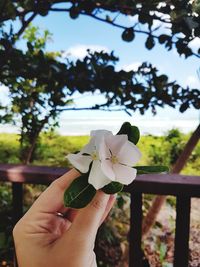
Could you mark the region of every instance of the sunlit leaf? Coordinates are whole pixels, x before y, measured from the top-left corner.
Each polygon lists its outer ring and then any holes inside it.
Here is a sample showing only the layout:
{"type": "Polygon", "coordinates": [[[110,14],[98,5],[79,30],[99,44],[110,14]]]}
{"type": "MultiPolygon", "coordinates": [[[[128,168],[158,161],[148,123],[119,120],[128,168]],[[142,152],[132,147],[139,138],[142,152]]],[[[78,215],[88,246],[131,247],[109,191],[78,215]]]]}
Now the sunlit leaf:
{"type": "Polygon", "coordinates": [[[169,168],[166,166],[137,166],[133,168],[137,169],[137,174],[141,174],[156,173],[164,173],[169,172],[169,168]]]}

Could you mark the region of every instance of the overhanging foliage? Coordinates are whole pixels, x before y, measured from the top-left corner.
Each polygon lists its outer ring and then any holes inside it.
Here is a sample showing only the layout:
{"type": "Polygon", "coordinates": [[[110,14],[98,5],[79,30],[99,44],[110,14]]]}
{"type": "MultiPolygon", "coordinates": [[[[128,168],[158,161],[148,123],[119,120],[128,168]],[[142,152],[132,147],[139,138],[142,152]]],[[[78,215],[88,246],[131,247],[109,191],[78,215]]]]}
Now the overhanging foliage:
{"type": "Polygon", "coordinates": [[[138,109],[142,115],[149,109],[156,114],[156,107],[168,105],[174,108],[178,106],[182,113],[190,107],[200,108],[200,94],[198,89],[183,88],[175,81],[170,81],[166,74],[160,74],[156,68],[150,63],[144,62],[135,71],[116,70],[115,65],[118,59],[113,52],[109,54],[104,52],[92,53],[88,50],[88,54],[84,59],[73,62],[62,58],[60,53],[51,53],[46,51],[46,44],[49,32],[45,32],[43,36],[38,37],[37,30],[34,32],[33,28],[29,28],[29,34],[25,35],[27,43],[27,49],[23,51],[16,47],[17,42],[23,35],[32,20],[38,15],[45,16],[50,12],[67,12],[72,19],[76,19],[82,14],[109,24],[115,27],[121,28],[122,40],[129,42],[134,40],[135,35],[142,34],[146,36],[145,44],[147,49],[151,49],[158,43],[165,46],[166,50],[176,49],[179,54],[187,57],[192,56],[199,57],[199,51],[192,51],[189,44],[194,38],[199,37],[200,22],[199,17],[200,6],[199,1],[156,1],[116,1],[112,0],[104,1],[47,1],[37,0],[15,1],[5,0],[0,2],[0,21],[1,25],[0,38],[0,83],[5,85],[9,88],[12,105],[8,107],[1,105],[3,112],[0,117],[1,122],[15,121],[15,115],[20,116],[22,124],[22,144],[25,139],[29,144],[33,144],[44,126],[49,124],[52,118],[55,122],[58,114],[63,110],[80,109],[69,106],[73,98],[73,94],[77,91],[82,94],[88,92],[94,93],[99,92],[105,96],[105,103],[97,105],[84,107],[83,109],[123,110],[129,113],[138,109]],[[126,19],[131,17],[133,25],[127,27],[126,19]],[[12,25],[17,21],[20,22],[20,27],[14,30],[12,25]],[[124,16],[124,25],[118,23],[118,17],[124,16]],[[8,28],[8,22],[12,27],[8,28]]]}

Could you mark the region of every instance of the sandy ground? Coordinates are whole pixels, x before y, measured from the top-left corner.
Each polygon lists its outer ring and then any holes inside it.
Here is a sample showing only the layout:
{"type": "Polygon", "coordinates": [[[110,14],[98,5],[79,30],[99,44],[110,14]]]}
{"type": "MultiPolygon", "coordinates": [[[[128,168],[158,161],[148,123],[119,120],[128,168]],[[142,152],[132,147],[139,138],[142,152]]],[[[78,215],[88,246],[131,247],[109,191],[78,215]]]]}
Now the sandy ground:
{"type": "MultiPolygon", "coordinates": [[[[151,267],[172,267],[173,259],[174,244],[175,224],[176,212],[168,205],[164,205],[158,217],[157,221],[161,223],[164,226],[160,229],[152,229],[149,234],[145,242],[145,253],[149,261],[151,267]],[[155,248],[155,243],[160,244],[155,248]],[[160,253],[156,253],[155,251],[160,251],[160,253]],[[162,257],[162,252],[164,256],[162,257]]],[[[193,198],[191,202],[191,217],[190,226],[189,259],[189,267],[200,267],[200,199],[193,198]]]]}

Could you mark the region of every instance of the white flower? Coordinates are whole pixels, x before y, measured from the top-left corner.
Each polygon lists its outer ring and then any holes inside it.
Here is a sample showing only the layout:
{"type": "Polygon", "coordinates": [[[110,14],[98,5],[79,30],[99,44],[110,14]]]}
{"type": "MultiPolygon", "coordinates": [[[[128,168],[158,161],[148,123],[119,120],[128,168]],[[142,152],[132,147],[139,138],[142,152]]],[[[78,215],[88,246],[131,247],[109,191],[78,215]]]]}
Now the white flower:
{"type": "Polygon", "coordinates": [[[110,131],[102,130],[99,130],[90,132],[92,137],[90,141],[79,153],[75,154],[69,154],[67,157],[75,168],[77,168],[80,172],[84,173],[88,172],[90,164],[92,163],[90,172],[88,182],[94,186],[97,190],[103,187],[113,181],[116,181],[126,185],[132,182],[136,176],[137,170],[131,167],[141,158],[141,154],[138,148],[133,144],[129,141],[127,135],[118,135],[114,136],[110,131]]]}
{"type": "Polygon", "coordinates": [[[128,139],[127,135],[109,135],[104,137],[100,147],[101,163],[101,168],[103,172],[110,180],[119,182],[126,185],[130,184],[136,177],[137,171],[133,166],[138,162],[141,157],[141,153],[137,147],[132,143],[128,139]]]}
{"type": "Polygon", "coordinates": [[[103,137],[108,135],[112,135],[112,132],[104,130],[99,130],[95,131],[91,131],[91,139],[90,141],[79,153],[75,154],[69,154],[67,157],[73,166],[77,169],[82,173],[87,173],[89,169],[91,162],[92,164],[88,181],[91,184],[97,189],[101,188],[105,185],[111,182],[112,181],[108,178],[106,176],[101,170],[101,164],[99,152],[99,147],[102,142],[103,137]]]}

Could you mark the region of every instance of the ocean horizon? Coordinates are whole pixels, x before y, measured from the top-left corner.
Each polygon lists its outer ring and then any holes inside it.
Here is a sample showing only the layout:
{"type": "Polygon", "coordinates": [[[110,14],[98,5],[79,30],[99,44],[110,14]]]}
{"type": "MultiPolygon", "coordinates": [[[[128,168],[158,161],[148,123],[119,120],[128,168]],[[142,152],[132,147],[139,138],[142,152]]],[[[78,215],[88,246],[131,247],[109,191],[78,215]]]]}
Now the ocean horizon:
{"type": "MultiPolygon", "coordinates": [[[[126,113],[122,111],[112,111],[112,112],[96,110],[86,110],[76,111],[72,110],[68,111],[62,111],[58,117],[59,127],[55,127],[55,131],[61,135],[75,136],[82,135],[89,135],[91,130],[106,129],[112,131],[115,135],[124,121],[129,121],[133,125],[138,126],[142,135],[152,134],[153,135],[164,135],[168,131],[174,128],[178,128],[182,133],[188,133],[195,130],[200,122],[200,114],[199,110],[192,108],[192,107],[183,113],[179,112],[178,107],[175,109],[168,107],[162,108],[157,106],[157,113],[155,117],[150,110],[147,110],[143,116],[138,111],[132,112],[132,116],[130,116],[126,113]]],[[[10,124],[0,124],[0,132],[11,133],[20,133],[20,115],[17,119],[15,118],[16,127],[10,124]]],[[[75,97],[77,103],[76,103],[75,107],[83,108],[91,105],[95,102],[92,96],[83,97],[78,94],[75,97]]],[[[5,86],[0,91],[0,100],[3,100],[5,104],[10,105],[9,101],[8,90],[5,86]]],[[[100,98],[102,101],[103,96],[97,96],[95,101],[100,104],[100,98]]]]}
{"type": "MultiPolygon", "coordinates": [[[[76,136],[89,135],[91,130],[104,129],[110,130],[115,134],[117,133],[120,127],[124,121],[128,121],[132,124],[137,126],[139,128],[142,135],[146,135],[150,134],[159,136],[164,134],[168,131],[174,128],[178,128],[182,133],[187,133],[191,132],[195,130],[199,123],[198,119],[175,119],[167,118],[159,119],[161,118],[141,119],[137,120],[130,117],[125,119],[124,118],[110,117],[99,117],[93,118],[85,116],[80,118],[61,118],[59,122],[60,126],[55,128],[55,131],[61,135],[76,136]]],[[[15,126],[8,124],[0,125],[0,133],[20,133],[20,125],[15,126]]]]}
{"type": "MultiPolygon", "coordinates": [[[[103,118],[90,119],[86,118],[79,119],[75,118],[62,120],[60,127],[55,130],[62,135],[88,135],[91,130],[104,129],[110,130],[115,134],[118,132],[121,126],[124,121],[123,119],[113,118],[107,118],[103,117],[103,118]]],[[[128,121],[132,124],[137,126],[139,128],[142,135],[152,134],[153,135],[162,135],[171,129],[177,128],[184,133],[188,133],[195,130],[198,125],[198,120],[180,120],[164,119],[144,120],[146,119],[140,120],[136,120],[132,118],[125,120],[128,121]]]]}

